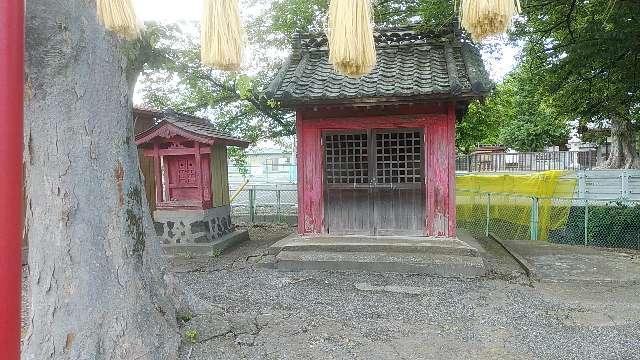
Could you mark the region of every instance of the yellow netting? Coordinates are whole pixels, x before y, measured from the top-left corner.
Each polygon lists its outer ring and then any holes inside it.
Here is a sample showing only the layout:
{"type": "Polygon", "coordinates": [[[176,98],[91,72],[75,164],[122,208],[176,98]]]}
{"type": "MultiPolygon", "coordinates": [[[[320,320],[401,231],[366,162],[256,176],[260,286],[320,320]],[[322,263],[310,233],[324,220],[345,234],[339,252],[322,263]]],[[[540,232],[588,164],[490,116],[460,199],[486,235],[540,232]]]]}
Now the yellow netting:
{"type": "MultiPolygon", "coordinates": [[[[560,200],[573,197],[577,180],[566,177],[567,171],[549,171],[539,173],[524,175],[466,175],[457,177],[457,216],[460,222],[465,223],[478,222],[478,217],[486,218],[486,203],[490,202],[489,211],[491,221],[501,228],[510,228],[512,232],[528,229],[531,225],[532,197],[538,198],[538,239],[547,241],[550,231],[562,228],[566,225],[572,201],[560,200]],[[492,193],[489,201],[486,193],[492,193]]],[[[513,233],[514,238],[518,237],[513,233]]]]}

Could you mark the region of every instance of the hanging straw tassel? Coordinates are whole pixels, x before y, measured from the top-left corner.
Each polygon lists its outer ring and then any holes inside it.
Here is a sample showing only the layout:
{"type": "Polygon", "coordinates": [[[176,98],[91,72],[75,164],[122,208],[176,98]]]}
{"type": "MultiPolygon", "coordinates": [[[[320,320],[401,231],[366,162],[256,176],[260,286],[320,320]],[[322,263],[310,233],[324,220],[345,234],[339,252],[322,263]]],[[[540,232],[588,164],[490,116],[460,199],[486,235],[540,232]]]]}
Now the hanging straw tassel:
{"type": "Polygon", "coordinates": [[[243,32],[241,27],[239,7],[237,0],[204,0],[204,9],[201,27],[201,60],[203,64],[222,70],[231,71],[239,70],[242,62],[243,32]]]}
{"type": "Polygon", "coordinates": [[[349,77],[356,78],[369,74],[376,65],[376,52],[374,34],[373,11],[370,0],[331,0],[328,13],[328,28],[327,32],[329,43],[329,60],[336,71],[349,77]]]}
{"type": "Polygon", "coordinates": [[[460,11],[461,24],[471,35],[475,41],[480,41],[490,36],[506,32],[512,22],[512,18],[521,12],[520,0],[462,0],[460,11]]]}
{"type": "Polygon", "coordinates": [[[131,0],[97,0],[97,15],[100,22],[109,30],[128,39],[134,39],[139,36],[141,28],[137,20],[131,0]]]}

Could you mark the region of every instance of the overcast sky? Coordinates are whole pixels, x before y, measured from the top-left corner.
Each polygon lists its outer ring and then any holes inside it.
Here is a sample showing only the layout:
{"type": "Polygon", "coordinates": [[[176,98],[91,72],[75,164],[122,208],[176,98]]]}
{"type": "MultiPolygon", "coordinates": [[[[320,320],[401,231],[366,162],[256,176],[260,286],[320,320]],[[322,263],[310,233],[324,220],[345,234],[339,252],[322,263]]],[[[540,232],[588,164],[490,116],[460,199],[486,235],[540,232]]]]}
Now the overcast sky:
{"type": "MultiPolygon", "coordinates": [[[[149,21],[174,22],[182,20],[199,20],[200,18],[203,0],[133,0],[137,9],[139,18],[144,21],[149,21]]],[[[502,45],[498,54],[483,54],[487,66],[491,76],[494,81],[501,81],[508,72],[514,67],[519,50],[510,46],[502,45]]],[[[247,11],[259,11],[259,8],[248,6],[244,6],[240,8],[245,16],[247,11]]],[[[249,3],[255,3],[254,0],[249,3]]]]}

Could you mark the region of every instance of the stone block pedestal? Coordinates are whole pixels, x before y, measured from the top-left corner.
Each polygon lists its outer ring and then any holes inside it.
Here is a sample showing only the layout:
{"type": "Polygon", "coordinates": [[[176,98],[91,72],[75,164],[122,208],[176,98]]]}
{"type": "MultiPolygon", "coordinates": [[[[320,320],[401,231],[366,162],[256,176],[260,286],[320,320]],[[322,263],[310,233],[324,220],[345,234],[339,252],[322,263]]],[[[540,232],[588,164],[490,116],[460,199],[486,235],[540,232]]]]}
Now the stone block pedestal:
{"type": "Polygon", "coordinates": [[[209,250],[216,249],[222,249],[248,239],[246,232],[236,231],[230,216],[230,206],[224,206],[205,210],[156,210],[153,217],[156,232],[167,253],[190,252],[196,248],[198,253],[205,253],[209,250]]]}

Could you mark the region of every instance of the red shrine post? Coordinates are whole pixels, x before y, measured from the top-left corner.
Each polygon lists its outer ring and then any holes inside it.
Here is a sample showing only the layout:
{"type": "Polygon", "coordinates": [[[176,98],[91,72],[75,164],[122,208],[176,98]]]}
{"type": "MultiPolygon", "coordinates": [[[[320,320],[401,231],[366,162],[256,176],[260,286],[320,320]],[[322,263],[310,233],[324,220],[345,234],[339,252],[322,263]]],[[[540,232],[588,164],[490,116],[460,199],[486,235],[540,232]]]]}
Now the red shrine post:
{"type": "Polygon", "coordinates": [[[0,85],[0,163],[3,167],[4,173],[0,178],[0,198],[4,202],[0,209],[0,353],[3,360],[16,360],[20,358],[20,313],[22,218],[23,185],[22,172],[23,128],[23,96],[24,32],[24,0],[2,0],[0,4],[0,85]]]}
{"type": "Polygon", "coordinates": [[[136,135],[136,143],[142,151],[141,167],[145,177],[145,186],[153,213],[157,235],[163,240],[165,251],[207,252],[213,247],[221,248],[247,238],[246,232],[236,232],[231,220],[228,179],[227,146],[248,147],[248,142],[216,130],[208,120],[170,111],[163,112],[135,109],[136,129],[146,128],[136,135]]]}
{"type": "Polygon", "coordinates": [[[488,94],[492,86],[476,48],[455,31],[441,34],[426,34],[407,29],[376,32],[377,64],[372,73],[359,79],[348,78],[335,72],[328,60],[327,40],[325,35],[303,35],[297,39],[292,55],[271,85],[270,94],[284,106],[297,112],[298,177],[298,231],[300,235],[420,236],[456,238],[455,169],[455,123],[465,112],[469,103],[488,94]]]}

